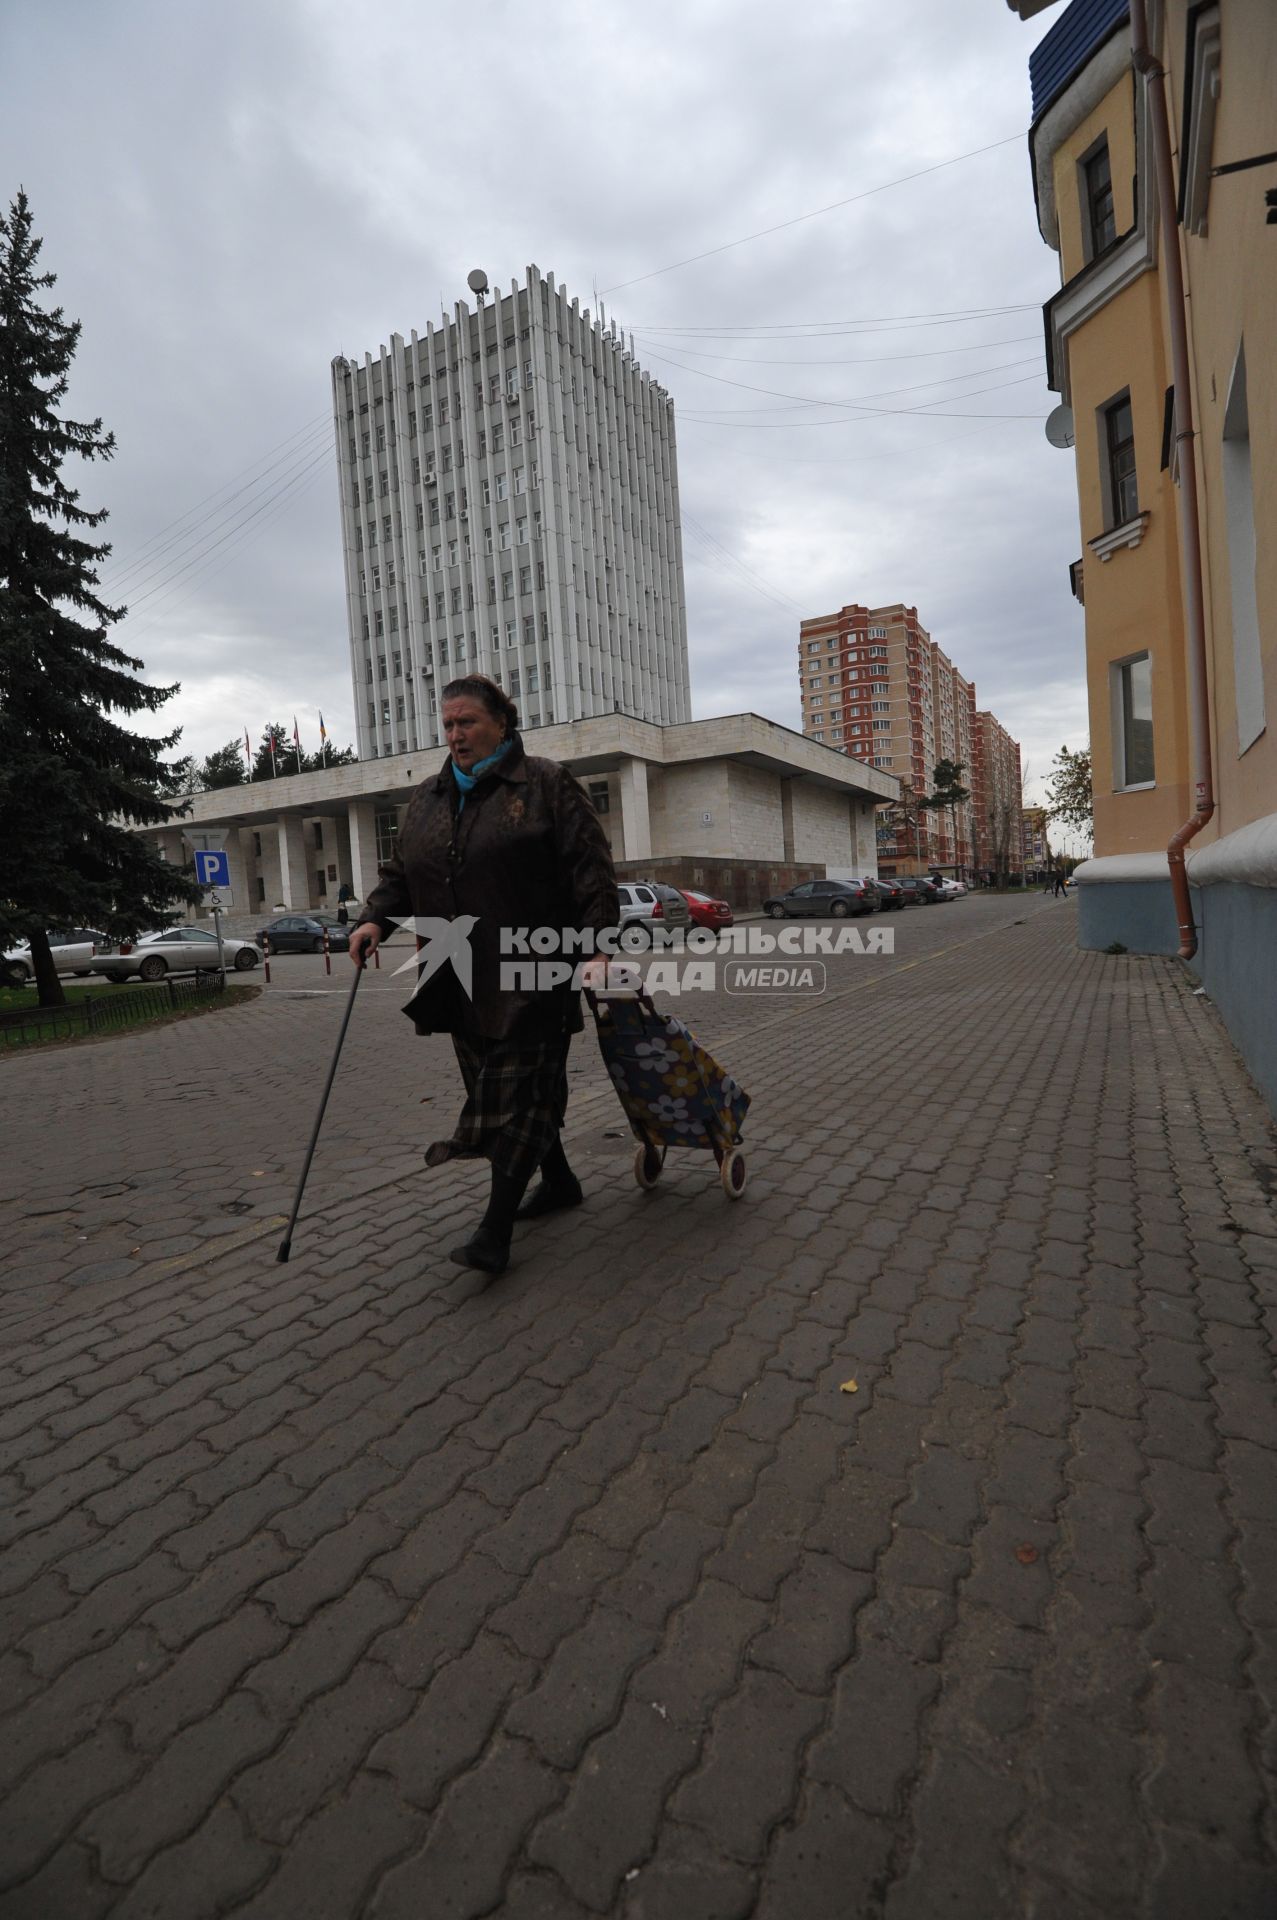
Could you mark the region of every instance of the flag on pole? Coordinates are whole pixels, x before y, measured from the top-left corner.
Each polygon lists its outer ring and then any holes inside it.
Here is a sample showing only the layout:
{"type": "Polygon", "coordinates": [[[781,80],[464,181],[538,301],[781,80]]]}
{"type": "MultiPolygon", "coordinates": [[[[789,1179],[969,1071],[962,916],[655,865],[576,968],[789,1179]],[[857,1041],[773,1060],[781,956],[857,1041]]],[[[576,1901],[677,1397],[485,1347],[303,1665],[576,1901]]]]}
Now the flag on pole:
{"type": "Polygon", "coordinates": [[[250,738],[247,728],[245,728],[244,737],[244,744],[247,762],[251,770],[253,762],[253,757],[250,738]]]}
{"type": "Polygon", "coordinates": [[[294,714],[294,741],[297,759],[298,772],[302,771],[302,761],[303,757],[297,718],[294,714]]]}
{"type": "Polygon", "coordinates": [[[272,774],[277,777],[278,769],[273,724],[267,728],[267,739],[269,747],[272,767],[272,774]]]}
{"type": "Polygon", "coordinates": [[[321,710],[319,713],[319,730],[321,742],[321,757],[324,765],[326,768],[326,756],[327,734],[321,710]]]}

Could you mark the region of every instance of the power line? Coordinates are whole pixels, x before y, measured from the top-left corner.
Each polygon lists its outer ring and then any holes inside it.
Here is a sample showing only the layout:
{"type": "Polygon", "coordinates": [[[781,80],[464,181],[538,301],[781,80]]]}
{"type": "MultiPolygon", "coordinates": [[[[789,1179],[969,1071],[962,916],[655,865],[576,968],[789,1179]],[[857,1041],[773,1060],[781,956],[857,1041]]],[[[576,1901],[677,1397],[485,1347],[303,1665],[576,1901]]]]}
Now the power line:
{"type": "Polygon", "coordinates": [[[152,554],[149,560],[135,563],[131,585],[120,579],[111,581],[109,591],[128,600],[142,592],[184,560],[201,541],[241,513],[259,497],[276,468],[303,459],[318,448],[330,445],[330,428],[322,425],[310,430],[300,443],[274,461],[255,479],[238,488],[214,514],[174,535],[152,554]]]}
{"type": "MultiPolygon", "coordinates": [[[[839,401],[818,399],[807,399],[803,404],[840,409],[857,408],[871,401],[922,390],[930,387],[947,385],[1021,367],[1040,364],[1038,356],[1034,355],[982,369],[968,371],[894,389],[880,390],[858,397],[839,401]]],[[[770,408],[745,408],[737,411],[748,413],[779,410],[770,408]]],[[[732,410],[698,409],[692,407],[691,412],[713,413],[732,410]]],[[[940,398],[962,399],[964,395],[940,396],[940,398]]],[[[704,373],[704,369],[687,369],[691,371],[704,373]]]]}
{"type": "Polygon", "coordinates": [[[249,474],[276,453],[309,434],[329,419],[326,411],[291,434],[241,469],[226,482],[162,528],[126,559],[112,561],[113,577],[108,590],[113,594],[117,589],[119,581],[131,574],[164,536],[190,519],[205,506],[218,498],[243,474],[249,474]]]}
{"type": "Polygon", "coordinates": [[[293,490],[301,479],[317,470],[330,456],[330,448],[326,443],[291,471],[269,495],[219,538],[136,600],[129,611],[158,594],[165,599],[178,580],[192,569],[200,567],[206,558],[231,540],[235,540],[280,498],[293,490]]]}
{"type": "Polygon", "coordinates": [[[143,624],[135,630],[128,619],[125,624],[130,643],[142,638],[170,620],[173,614],[221,572],[234,556],[235,548],[256,539],[303,497],[321,476],[323,467],[318,462],[313,472],[283,494],[272,507],[263,510],[263,516],[258,523],[244,526],[219,560],[213,563],[202,579],[197,578],[178,591],[178,598],[162,616],[159,610],[160,602],[143,617],[143,624]]]}
{"type": "MultiPolygon", "coordinates": [[[[805,333],[812,329],[843,329],[887,330],[921,324],[960,324],[965,321],[1027,311],[1040,312],[1040,302],[1024,302],[951,310],[929,310],[913,314],[789,322],[692,324],[638,323],[633,331],[647,335],[658,333],[686,333],[725,337],[740,334],[775,333],[779,338],[791,333],[805,333]]],[[[823,337],[819,332],[812,337],[823,337]]]]}
{"type": "MultiPolygon", "coordinates": [[[[713,374],[704,369],[691,367],[667,355],[655,355],[657,359],[717,384],[725,384],[741,390],[759,393],[770,397],[808,406],[835,408],[844,411],[855,409],[865,413],[889,415],[902,414],[916,414],[924,410],[920,408],[900,408],[890,409],[870,406],[862,401],[841,402],[791,394],[746,383],[727,376],[713,374]]],[[[967,415],[940,416],[930,415],[926,417],[972,418],[977,416],[967,415]]],[[[945,396],[941,398],[960,399],[977,395],[945,396]]],[[[1011,381],[1001,385],[1021,384],[1021,381],[1011,381]]],[[[930,406],[942,403],[937,401],[924,404],[930,406]]],[[[1026,381],[1038,376],[1025,376],[1026,381]]],[[[982,391],[993,391],[998,389],[991,388],[982,391]]],[[[843,422],[825,424],[847,424],[843,422]]]]}
{"type": "Polygon", "coordinates": [[[662,267],[601,290],[605,294],[610,294],[681,268],[858,202],[888,190],[1023,139],[1023,134],[1018,132],[1003,139],[952,157],[824,206],[662,267]]]}
{"type": "Polygon", "coordinates": [[[803,618],[809,617],[809,611],[757,574],[729,550],[687,512],[686,507],[681,507],[681,519],[688,529],[704,543],[712,561],[718,557],[720,571],[724,560],[744,577],[742,582],[775,604],[796,612],[803,618]]]}
{"type": "MultiPolygon", "coordinates": [[[[1041,339],[1039,333],[1026,336],[1016,336],[995,342],[982,342],[895,355],[829,359],[768,359],[698,351],[677,343],[677,351],[692,358],[759,366],[844,366],[895,363],[911,359],[944,357],[954,354],[995,349],[1006,344],[1023,344],[1041,339]]],[[[635,339],[642,345],[645,336],[635,335],[635,339]]]]}

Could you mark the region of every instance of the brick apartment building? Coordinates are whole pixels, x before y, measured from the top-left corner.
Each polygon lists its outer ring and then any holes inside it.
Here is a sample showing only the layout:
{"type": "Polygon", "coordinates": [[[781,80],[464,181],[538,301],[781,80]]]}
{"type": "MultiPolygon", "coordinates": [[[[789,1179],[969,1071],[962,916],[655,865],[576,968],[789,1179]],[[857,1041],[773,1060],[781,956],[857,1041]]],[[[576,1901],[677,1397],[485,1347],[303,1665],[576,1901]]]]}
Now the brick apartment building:
{"type": "Polygon", "coordinates": [[[979,874],[1004,879],[1024,875],[1023,843],[1024,839],[1021,757],[1020,748],[991,712],[976,712],[973,742],[974,748],[973,810],[975,815],[976,867],[979,874]]]}
{"type": "Polygon", "coordinates": [[[1045,806],[1040,805],[1023,807],[1023,853],[1026,875],[1044,873],[1050,869],[1054,858],[1049,835],[1049,821],[1045,806]]]}
{"type": "Polygon", "coordinates": [[[850,603],[834,613],[802,622],[798,641],[803,733],[900,779],[906,791],[901,805],[879,814],[878,857],[882,872],[916,873],[935,867],[962,875],[999,870],[994,841],[1007,857],[1001,863],[1009,874],[1023,870],[1019,826],[1019,749],[992,716],[977,713],[975,688],[921,626],[916,609],[899,603],[875,608],[850,603]],[[971,799],[950,812],[916,808],[916,799],[931,792],[935,767],[944,758],[962,764],[971,799]],[[1013,844],[1003,846],[1010,824],[1016,828],[1013,844]],[[992,792],[983,784],[987,771],[996,784],[992,792]]]}

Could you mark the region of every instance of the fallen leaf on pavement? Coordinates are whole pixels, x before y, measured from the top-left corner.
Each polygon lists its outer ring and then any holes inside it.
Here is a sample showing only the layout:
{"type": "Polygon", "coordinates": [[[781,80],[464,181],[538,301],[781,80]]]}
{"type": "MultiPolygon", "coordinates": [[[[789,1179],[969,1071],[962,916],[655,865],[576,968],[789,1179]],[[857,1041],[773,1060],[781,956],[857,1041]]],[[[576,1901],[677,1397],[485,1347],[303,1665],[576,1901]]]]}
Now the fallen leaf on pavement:
{"type": "Polygon", "coordinates": [[[1027,1566],[1036,1563],[1039,1557],[1038,1549],[1031,1544],[1026,1543],[1016,1547],[1015,1556],[1019,1564],[1027,1566]]]}
{"type": "Polygon", "coordinates": [[[853,1378],[841,1384],[840,1391],[846,1393],[856,1393],[858,1390],[858,1384],[857,1380],[853,1378]]]}

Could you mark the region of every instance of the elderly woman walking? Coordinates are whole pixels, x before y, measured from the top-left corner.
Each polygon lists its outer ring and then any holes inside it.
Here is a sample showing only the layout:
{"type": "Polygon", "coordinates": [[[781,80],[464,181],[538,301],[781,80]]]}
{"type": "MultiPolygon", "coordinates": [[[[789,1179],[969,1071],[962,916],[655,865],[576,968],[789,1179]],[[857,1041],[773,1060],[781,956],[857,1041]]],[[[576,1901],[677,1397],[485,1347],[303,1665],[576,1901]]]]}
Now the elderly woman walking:
{"type": "Polygon", "coordinates": [[[579,994],[568,982],[546,992],[502,983],[503,930],[545,928],[579,932],[616,927],[619,911],[614,871],[606,840],[590,799],[565,767],[524,753],[515,705],[494,681],[474,674],[445,686],[440,713],[450,756],[439,772],[416,788],[400,831],[397,854],[384,865],[349,947],[354,963],[362,965],[396,921],[425,917],[470,922],[471,992],[450,964],[427,974],[407,1008],[419,1032],[450,1032],[465,1086],[466,1101],[451,1139],[431,1145],[425,1157],[432,1166],[454,1157],[486,1157],[492,1165],[488,1207],[473,1234],[450,1254],[460,1264],[498,1275],[508,1263],[514,1221],[581,1204],[582,1192],[559,1139],[567,1103],[567,1057],[571,1036],[583,1028],[579,994]],[[542,1182],[523,1206],[524,1192],[538,1167],[542,1182]]]}

